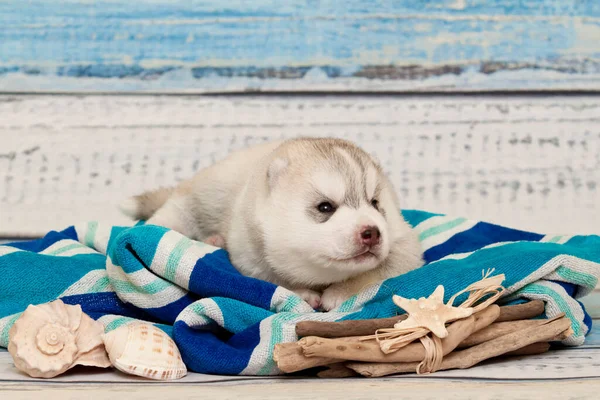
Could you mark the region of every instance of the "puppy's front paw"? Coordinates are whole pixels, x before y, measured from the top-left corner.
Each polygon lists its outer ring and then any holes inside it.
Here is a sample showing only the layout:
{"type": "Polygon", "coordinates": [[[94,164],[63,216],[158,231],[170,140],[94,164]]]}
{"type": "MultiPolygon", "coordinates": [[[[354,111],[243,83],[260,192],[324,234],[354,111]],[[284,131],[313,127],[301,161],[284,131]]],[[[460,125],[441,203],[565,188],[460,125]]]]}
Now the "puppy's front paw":
{"type": "Polygon", "coordinates": [[[349,292],[342,286],[332,285],[326,289],[321,297],[321,306],[324,311],[329,311],[338,307],[345,301],[353,295],[349,292]]]}
{"type": "Polygon", "coordinates": [[[222,235],[216,234],[208,237],[203,240],[205,244],[206,243],[210,245],[215,247],[224,248],[225,246],[225,240],[222,235]]]}
{"type": "Polygon", "coordinates": [[[295,293],[308,303],[313,309],[317,309],[319,307],[321,300],[321,296],[318,292],[308,289],[296,289],[298,290],[293,290],[294,292],[295,293]]]}

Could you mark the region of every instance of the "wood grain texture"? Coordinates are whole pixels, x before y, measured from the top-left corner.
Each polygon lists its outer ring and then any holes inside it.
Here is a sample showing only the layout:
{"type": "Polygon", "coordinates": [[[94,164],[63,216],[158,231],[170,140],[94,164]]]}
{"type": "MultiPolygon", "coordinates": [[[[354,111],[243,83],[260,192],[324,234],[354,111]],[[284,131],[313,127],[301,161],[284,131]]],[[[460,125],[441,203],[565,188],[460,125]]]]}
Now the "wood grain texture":
{"type": "MultiPolygon", "coordinates": [[[[472,368],[461,370],[438,371],[434,374],[417,376],[413,374],[397,375],[392,378],[400,382],[405,379],[416,379],[429,381],[442,380],[450,381],[460,379],[466,380],[523,381],[574,379],[600,379],[600,348],[596,347],[574,348],[563,350],[552,350],[546,353],[538,355],[514,357],[487,361],[472,368]]],[[[108,383],[116,385],[145,383],[159,387],[166,383],[159,381],[149,381],[142,378],[123,374],[117,371],[104,369],[80,368],[50,380],[31,378],[17,371],[12,364],[12,360],[8,352],[0,352],[0,382],[39,383],[50,383],[68,385],[108,383]]],[[[244,384],[250,382],[261,382],[267,384],[275,384],[295,379],[313,379],[305,376],[289,377],[284,376],[276,377],[255,377],[212,375],[191,373],[176,383],[183,384],[244,384]]]]}
{"type": "Polygon", "coordinates": [[[223,2],[215,0],[206,1],[160,0],[133,2],[68,0],[59,2],[48,0],[0,1],[0,91],[212,91],[343,90],[443,90],[600,89],[600,5],[595,1],[561,0],[522,1],[518,0],[449,0],[419,1],[349,0],[344,2],[299,0],[280,2],[266,0],[223,2]]]}
{"type": "Polygon", "coordinates": [[[46,399],[80,398],[83,393],[94,398],[111,398],[123,394],[129,399],[201,397],[225,399],[234,398],[281,398],[281,393],[285,393],[287,398],[311,399],[318,398],[342,399],[387,398],[448,398],[448,394],[461,399],[498,399],[500,394],[509,395],[511,399],[595,399],[599,389],[600,338],[597,333],[599,328],[594,328],[584,346],[574,349],[555,351],[538,356],[522,357],[499,361],[492,361],[467,370],[459,371],[441,371],[433,375],[424,375],[417,377],[413,375],[396,376],[366,381],[362,378],[344,379],[342,386],[340,380],[318,380],[311,378],[216,376],[191,373],[180,381],[171,383],[159,382],[149,382],[140,378],[102,369],[77,369],[51,380],[35,380],[15,371],[9,354],[0,348],[0,397],[14,399],[29,399],[41,394],[46,399]]]}
{"type": "Polygon", "coordinates": [[[303,135],[344,137],[355,141],[378,158],[396,186],[404,208],[416,208],[486,220],[513,227],[552,234],[598,233],[600,217],[600,98],[546,98],[353,98],[333,97],[217,98],[153,96],[2,96],[0,103],[0,235],[37,235],[82,221],[99,219],[111,223],[128,223],[115,206],[127,196],[163,185],[172,185],[224,157],[232,150],[273,139],[303,135]]]}
{"type": "Polygon", "coordinates": [[[597,399],[600,384],[599,380],[566,380],[535,382],[517,382],[439,381],[408,379],[371,380],[367,382],[349,379],[342,380],[296,381],[272,384],[255,383],[243,385],[190,385],[164,384],[160,386],[144,384],[135,384],[114,386],[104,385],[75,385],[67,386],[51,384],[40,385],[0,383],[0,396],[13,400],[28,400],[39,396],[49,400],[78,399],[83,397],[112,400],[122,396],[130,400],[145,400],[150,398],[171,399],[179,400],[183,398],[232,400],[245,399],[261,400],[272,399],[281,399],[284,393],[285,399],[321,399],[344,400],[381,398],[416,399],[437,399],[494,400],[508,397],[512,400],[530,400],[534,399],[555,400],[574,400],[597,399]]]}

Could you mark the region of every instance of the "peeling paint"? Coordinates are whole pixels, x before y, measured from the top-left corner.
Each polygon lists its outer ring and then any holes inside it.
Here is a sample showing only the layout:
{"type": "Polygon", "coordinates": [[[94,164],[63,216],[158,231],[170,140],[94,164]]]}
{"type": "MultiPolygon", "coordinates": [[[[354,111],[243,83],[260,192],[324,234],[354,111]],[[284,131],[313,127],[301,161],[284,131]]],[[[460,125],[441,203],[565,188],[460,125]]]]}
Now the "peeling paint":
{"type": "Polygon", "coordinates": [[[523,229],[562,233],[598,233],[600,194],[600,100],[595,97],[507,98],[429,98],[293,97],[245,98],[181,96],[23,96],[17,102],[0,100],[0,115],[11,115],[10,120],[0,119],[0,137],[7,138],[0,153],[0,231],[39,233],[81,220],[96,219],[99,214],[108,222],[126,222],[115,205],[125,196],[179,181],[241,147],[286,137],[327,135],[354,140],[379,159],[401,196],[403,207],[415,207],[489,220],[523,229]]]}
{"type": "Polygon", "coordinates": [[[536,1],[502,0],[485,1],[469,0],[407,1],[347,0],[342,7],[331,1],[315,2],[296,0],[283,3],[264,0],[229,2],[226,8],[218,1],[156,0],[145,2],[31,0],[0,2],[0,90],[26,90],[42,82],[37,76],[58,78],[51,87],[55,90],[72,90],[69,78],[86,79],[83,87],[92,90],[170,90],[191,87],[199,91],[235,87],[244,90],[267,90],[286,87],[291,80],[295,88],[326,89],[331,85],[352,87],[355,79],[362,88],[372,88],[373,82],[359,83],[360,79],[381,80],[384,87],[392,80],[407,81],[405,86],[411,88],[439,86],[457,88],[484,87],[488,89],[517,87],[522,75],[511,73],[523,70],[561,72],[554,81],[549,74],[534,85],[565,88],[570,84],[599,89],[600,37],[600,2],[572,0],[542,0],[536,1]],[[490,80],[487,75],[495,72],[511,72],[503,87],[500,80],[490,80]],[[185,79],[212,80],[214,76],[226,79],[215,82],[190,82],[185,79]],[[450,84],[428,79],[449,75],[450,84]],[[96,78],[114,80],[100,84],[88,80],[96,78]],[[259,79],[232,82],[239,77],[259,79]],[[317,85],[314,80],[335,80],[317,85]]]}

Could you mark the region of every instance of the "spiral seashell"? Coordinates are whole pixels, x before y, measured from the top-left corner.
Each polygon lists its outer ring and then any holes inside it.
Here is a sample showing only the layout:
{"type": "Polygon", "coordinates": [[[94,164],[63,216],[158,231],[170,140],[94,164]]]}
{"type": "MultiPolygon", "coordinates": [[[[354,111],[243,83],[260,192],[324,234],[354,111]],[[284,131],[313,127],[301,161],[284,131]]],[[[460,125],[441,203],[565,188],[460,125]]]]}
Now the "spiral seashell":
{"type": "Polygon", "coordinates": [[[62,351],[66,345],[68,347],[73,347],[73,355],[76,351],[74,336],[66,329],[55,323],[53,324],[48,324],[41,327],[36,336],[36,340],[37,348],[43,353],[47,355],[54,355],[62,351]]]}
{"type": "Polygon", "coordinates": [[[43,305],[30,305],[10,329],[8,349],[13,358],[16,367],[31,376],[38,378],[50,378],[58,375],[77,365],[97,366],[107,368],[110,364],[101,337],[103,330],[102,324],[93,320],[82,312],[80,305],[65,305],[60,299],[43,305]]]}
{"type": "Polygon", "coordinates": [[[179,351],[175,343],[165,332],[150,324],[146,323],[135,322],[118,328],[104,335],[103,339],[110,359],[114,367],[125,373],[158,380],[166,380],[179,379],[187,375],[187,368],[183,362],[179,351]]]}

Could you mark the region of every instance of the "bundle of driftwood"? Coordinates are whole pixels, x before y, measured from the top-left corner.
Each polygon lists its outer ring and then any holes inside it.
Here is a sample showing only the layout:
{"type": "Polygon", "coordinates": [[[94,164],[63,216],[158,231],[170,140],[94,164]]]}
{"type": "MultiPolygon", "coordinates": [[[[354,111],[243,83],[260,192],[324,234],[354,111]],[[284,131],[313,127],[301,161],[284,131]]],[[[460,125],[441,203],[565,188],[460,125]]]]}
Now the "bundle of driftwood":
{"type": "MultiPolygon", "coordinates": [[[[428,309],[427,301],[434,297],[435,293],[428,299],[409,300],[401,307],[409,313],[390,318],[333,322],[304,321],[296,324],[296,332],[300,340],[292,343],[276,344],[274,351],[274,359],[281,372],[292,373],[316,367],[327,366],[325,370],[318,373],[319,377],[327,378],[357,376],[378,377],[400,373],[429,373],[441,370],[469,368],[483,361],[494,357],[539,354],[549,350],[551,342],[565,339],[572,334],[570,320],[563,315],[548,319],[531,319],[544,313],[544,302],[532,301],[523,304],[501,307],[495,304],[484,304],[482,308],[473,307],[473,301],[454,308],[450,302],[442,307],[456,309],[462,306],[473,311],[469,316],[455,316],[454,321],[448,323],[442,318],[441,328],[437,328],[425,321],[418,322],[419,312],[428,309]],[[414,311],[409,311],[406,304],[412,304],[414,311]]],[[[434,314],[430,319],[440,323],[439,316],[448,310],[439,310],[438,305],[431,305],[428,310],[434,314]]]]}

